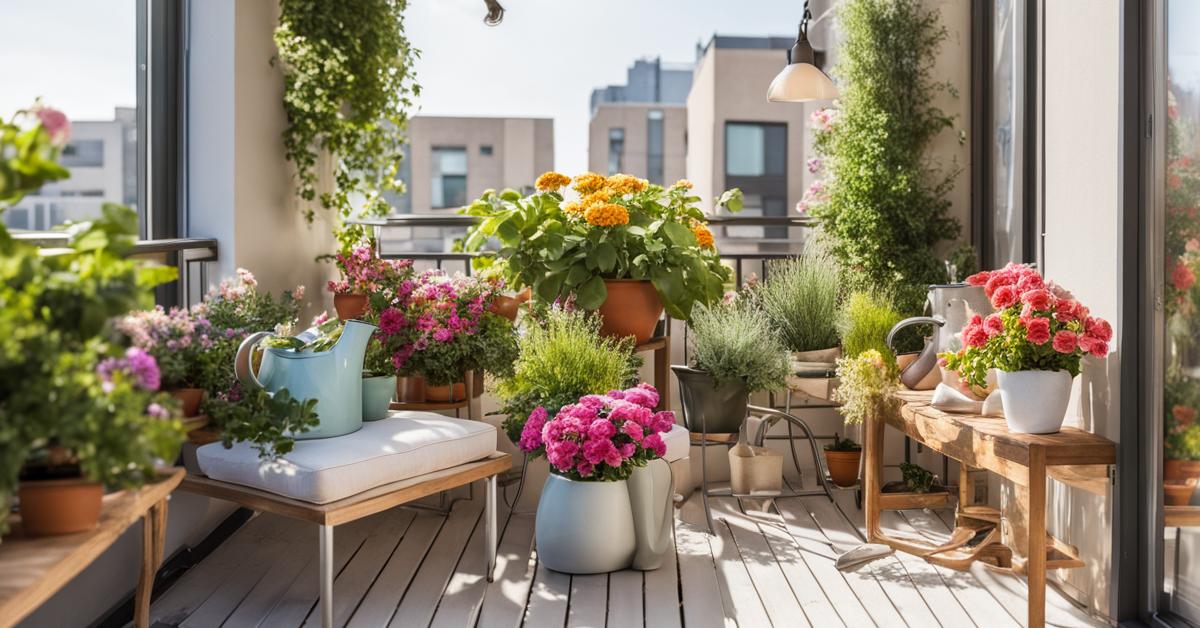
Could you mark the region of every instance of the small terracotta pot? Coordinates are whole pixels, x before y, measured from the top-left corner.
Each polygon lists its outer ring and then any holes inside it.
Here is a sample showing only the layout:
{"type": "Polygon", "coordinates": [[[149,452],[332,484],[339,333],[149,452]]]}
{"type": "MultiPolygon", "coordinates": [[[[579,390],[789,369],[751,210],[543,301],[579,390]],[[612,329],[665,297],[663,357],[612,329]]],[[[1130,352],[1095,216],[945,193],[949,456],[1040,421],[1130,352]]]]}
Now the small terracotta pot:
{"type": "Polygon", "coordinates": [[[518,303],[523,304],[527,302],[531,299],[532,295],[531,288],[527,287],[515,296],[518,303]]]}
{"type": "Polygon", "coordinates": [[[22,482],[18,488],[19,508],[23,529],[30,535],[38,536],[72,534],[89,530],[97,525],[101,509],[104,490],[101,483],[86,482],[81,479],[63,479],[22,482]]]}
{"type": "Polygon", "coordinates": [[[366,311],[368,303],[367,295],[363,294],[345,293],[347,294],[335,294],[334,299],[334,307],[340,320],[345,321],[360,318],[366,311]]]}
{"type": "Polygon", "coordinates": [[[602,317],[601,334],[612,337],[621,337],[634,336],[636,344],[643,344],[653,336],[656,324],[663,312],[664,307],[653,284],[648,280],[638,280],[624,279],[617,280],[605,279],[604,283],[607,290],[607,298],[596,311],[602,317]]]}
{"type": "Polygon", "coordinates": [[[397,376],[397,389],[396,401],[400,402],[421,403],[426,401],[426,386],[424,377],[420,375],[411,375],[409,376],[397,376]]]}
{"type": "Polygon", "coordinates": [[[1181,482],[1193,478],[1200,479],[1200,460],[1167,459],[1164,463],[1164,479],[1168,482],[1181,482]]]}
{"type": "Polygon", "coordinates": [[[825,450],[826,463],[832,481],[836,486],[846,487],[855,485],[858,481],[858,475],[862,451],[835,451],[825,450]]]}
{"type": "Polygon", "coordinates": [[[199,411],[199,406],[205,396],[206,390],[199,388],[179,388],[168,391],[181,402],[183,417],[188,418],[197,416],[199,411]]]}
{"type": "Polygon", "coordinates": [[[425,393],[426,401],[433,402],[447,402],[460,401],[466,399],[466,387],[464,382],[457,382],[450,385],[435,386],[426,384],[425,389],[425,393]]]}
{"type": "Polygon", "coordinates": [[[1194,482],[1181,483],[1173,482],[1164,483],[1165,504],[1172,506],[1184,506],[1189,505],[1196,486],[1194,482]]]}
{"type": "Polygon", "coordinates": [[[514,297],[505,295],[495,296],[488,310],[513,322],[515,322],[522,301],[514,297]]]}

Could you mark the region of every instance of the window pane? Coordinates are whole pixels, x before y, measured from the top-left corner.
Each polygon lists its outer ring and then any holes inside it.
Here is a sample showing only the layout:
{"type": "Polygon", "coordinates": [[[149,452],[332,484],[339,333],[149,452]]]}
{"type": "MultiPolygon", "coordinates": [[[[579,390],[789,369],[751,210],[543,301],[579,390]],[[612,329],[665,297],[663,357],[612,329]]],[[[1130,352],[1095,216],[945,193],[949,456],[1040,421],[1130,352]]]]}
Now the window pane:
{"type": "Polygon", "coordinates": [[[1016,22],[1012,0],[995,0],[993,13],[992,90],[991,106],[992,110],[991,145],[993,197],[991,201],[992,223],[991,244],[992,256],[989,267],[999,267],[1010,261],[1024,261],[1023,242],[1024,224],[1017,185],[1014,177],[1013,130],[1015,100],[1014,79],[1014,44],[1016,22]]]}
{"type": "Polygon", "coordinates": [[[776,176],[786,175],[787,129],[786,125],[769,125],[764,127],[765,145],[764,166],[765,174],[776,176]]]}
{"type": "Polygon", "coordinates": [[[765,135],[763,126],[758,125],[735,123],[728,123],[726,127],[726,174],[732,176],[762,176],[765,172],[765,135]]]}
{"type": "Polygon", "coordinates": [[[431,151],[431,202],[432,208],[458,207],[465,204],[466,191],[467,159],[465,147],[433,147],[431,151]]]}
{"type": "Polygon", "coordinates": [[[663,184],[664,170],[663,158],[664,152],[664,145],[663,112],[659,110],[649,110],[647,118],[647,177],[650,182],[661,185],[663,184]]]}
{"type": "Polygon", "coordinates": [[[0,116],[8,117],[41,97],[45,105],[63,110],[72,121],[71,141],[63,149],[62,164],[72,171],[68,179],[48,184],[5,213],[4,222],[11,228],[47,229],[68,220],[78,221],[97,217],[104,202],[122,203],[136,207],[138,190],[137,143],[137,26],[135,1],[97,2],[90,0],[62,0],[50,3],[33,0],[7,0],[0,4],[0,24],[7,25],[0,47],[0,116]],[[48,41],[46,33],[54,33],[53,42],[48,41]]]}
{"type": "Polygon", "coordinates": [[[609,131],[609,140],[607,166],[609,175],[615,174],[623,170],[624,138],[624,128],[611,128],[609,131]]]}

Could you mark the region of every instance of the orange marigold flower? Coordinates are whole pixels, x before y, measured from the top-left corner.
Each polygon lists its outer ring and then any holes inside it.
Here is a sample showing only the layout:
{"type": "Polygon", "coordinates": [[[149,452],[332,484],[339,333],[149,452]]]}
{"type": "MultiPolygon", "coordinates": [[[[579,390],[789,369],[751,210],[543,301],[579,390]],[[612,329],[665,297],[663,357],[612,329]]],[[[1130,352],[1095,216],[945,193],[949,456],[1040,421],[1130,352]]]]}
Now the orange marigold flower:
{"type": "Polygon", "coordinates": [[[686,179],[680,179],[671,186],[672,188],[693,189],[694,185],[690,180],[686,179]]]}
{"type": "Polygon", "coordinates": [[[648,181],[626,174],[617,174],[607,178],[607,186],[619,194],[630,194],[640,192],[648,187],[648,181]]]}
{"type": "Polygon", "coordinates": [[[587,195],[600,190],[606,186],[607,180],[604,176],[593,172],[586,172],[575,177],[574,189],[582,195],[587,195]]]}
{"type": "Polygon", "coordinates": [[[595,204],[587,208],[585,218],[590,225],[605,227],[627,224],[629,221],[629,215],[627,210],[620,205],[612,203],[595,204]]]}
{"type": "Polygon", "coordinates": [[[581,200],[582,205],[586,208],[595,205],[608,203],[611,200],[612,192],[606,189],[602,189],[586,195],[581,200]]]}
{"type": "Polygon", "coordinates": [[[537,178],[535,185],[538,190],[544,192],[555,191],[570,184],[571,178],[558,172],[550,171],[544,173],[537,178]]]}
{"type": "Polygon", "coordinates": [[[696,238],[698,243],[701,248],[714,248],[714,237],[711,231],[703,223],[694,223],[691,229],[696,238]]]}
{"type": "Polygon", "coordinates": [[[582,213],[584,209],[582,205],[578,202],[571,201],[561,206],[561,209],[565,212],[569,214],[577,214],[582,213]]]}

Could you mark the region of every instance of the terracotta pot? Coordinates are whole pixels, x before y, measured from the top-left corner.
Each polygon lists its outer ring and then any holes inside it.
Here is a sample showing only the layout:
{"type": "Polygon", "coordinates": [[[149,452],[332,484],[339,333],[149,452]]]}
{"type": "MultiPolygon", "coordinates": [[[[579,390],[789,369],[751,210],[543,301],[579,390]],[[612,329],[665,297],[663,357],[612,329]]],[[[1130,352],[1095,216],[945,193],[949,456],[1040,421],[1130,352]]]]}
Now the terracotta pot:
{"type": "Polygon", "coordinates": [[[531,299],[532,295],[531,288],[527,287],[515,296],[518,303],[523,304],[527,302],[531,299]]]}
{"type": "Polygon", "coordinates": [[[203,399],[206,391],[200,388],[179,388],[168,391],[181,402],[183,417],[188,418],[197,416],[199,411],[199,406],[203,399]]]}
{"type": "Polygon", "coordinates": [[[1194,482],[1181,483],[1175,482],[1169,482],[1164,485],[1165,504],[1171,506],[1187,506],[1190,502],[1196,486],[1194,482]]]}
{"type": "Polygon", "coordinates": [[[605,301],[596,311],[602,317],[601,334],[612,337],[634,336],[637,344],[646,343],[652,336],[657,322],[662,314],[664,307],[652,283],[648,280],[634,280],[623,279],[604,281],[608,293],[605,301]]]}
{"type": "Polygon", "coordinates": [[[398,376],[396,382],[397,390],[396,399],[398,402],[421,403],[426,401],[426,387],[424,377],[419,375],[412,375],[410,376],[398,376]]]}
{"type": "Polygon", "coordinates": [[[367,295],[361,294],[345,293],[347,294],[335,294],[334,299],[334,307],[340,320],[345,321],[360,318],[366,311],[368,303],[367,295]]]}
{"type": "Polygon", "coordinates": [[[445,402],[460,401],[466,398],[466,387],[464,382],[457,382],[451,385],[433,386],[426,383],[425,390],[425,396],[427,401],[432,402],[445,402]]]}
{"type": "Polygon", "coordinates": [[[521,302],[517,298],[505,295],[499,295],[494,298],[489,308],[491,312],[515,322],[521,302]]]}
{"type": "Polygon", "coordinates": [[[1164,479],[1168,482],[1182,482],[1192,478],[1200,479],[1200,460],[1167,459],[1164,463],[1164,479]]]}
{"type": "Polygon", "coordinates": [[[862,451],[836,451],[824,450],[828,470],[832,481],[837,486],[847,487],[855,485],[858,481],[858,476],[862,451]]]}
{"type": "Polygon", "coordinates": [[[77,479],[30,481],[21,483],[18,490],[20,514],[23,528],[28,534],[37,536],[70,534],[86,531],[95,527],[99,518],[104,490],[102,484],[89,482],[77,479]]]}

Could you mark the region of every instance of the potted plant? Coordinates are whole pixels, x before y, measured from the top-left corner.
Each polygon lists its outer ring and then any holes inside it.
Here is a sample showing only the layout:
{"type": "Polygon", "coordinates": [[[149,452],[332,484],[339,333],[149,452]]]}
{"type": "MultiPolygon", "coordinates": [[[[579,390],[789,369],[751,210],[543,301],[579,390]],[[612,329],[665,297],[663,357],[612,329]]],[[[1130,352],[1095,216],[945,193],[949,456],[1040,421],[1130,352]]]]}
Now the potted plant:
{"type": "Polygon", "coordinates": [[[887,483],[880,490],[885,493],[909,493],[921,495],[933,493],[947,493],[946,489],[940,482],[936,475],[917,464],[902,462],[899,466],[902,476],[902,480],[887,483]]]}
{"type": "Polygon", "coordinates": [[[827,468],[833,483],[842,487],[852,486],[857,483],[862,451],[862,446],[848,438],[844,439],[835,434],[833,443],[824,446],[824,450],[827,468]]]}
{"type": "Polygon", "coordinates": [[[822,248],[816,245],[807,247],[800,256],[770,263],[765,279],[746,292],[756,306],[762,309],[792,355],[793,362],[812,362],[833,363],[840,355],[838,321],[839,289],[839,270],[836,260],[822,248]]]}
{"type": "Polygon", "coordinates": [[[1200,422],[1197,422],[1197,409],[1200,405],[1200,387],[1196,386],[1193,380],[1176,367],[1168,367],[1164,392],[1164,479],[1169,482],[1182,483],[1194,478],[1200,478],[1200,422]]]}
{"type": "Polygon", "coordinates": [[[601,394],[610,390],[621,389],[635,382],[642,359],[633,352],[633,342],[630,338],[617,339],[600,335],[598,320],[581,312],[552,307],[541,319],[525,318],[525,328],[519,339],[519,351],[511,375],[498,379],[496,391],[502,405],[500,411],[507,416],[502,426],[514,444],[518,442],[527,418],[534,409],[541,407],[552,413],[588,394],[601,394]]]}
{"type": "Polygon", "coordinates": [[[377,333],[369,342],[364,362],[362,389],[363,421],[379,420],[386,417],[390,410],[390,404],[397,391],[396,375],[391,360],[391,354],[377,333]]]}
{"type": "MultiPolygon", "coordinates": [[[[650,339],[664,306],[670,316],[687,321],[695,303],[710,304],[720,299],[731,271],[722,265],[703,212],[696,206],[700,199],[690,193],[690,182],[681,181],[666,189],[624,173],[607,177],[589,172],[572,178],[551,171],[537,178],[535,194],[523,198],[514,190],[488,191],[463,211],[482,220],[470,230],[464,244],[466,250],[479,250],[491,237],[498,240],[509,286],[532,289],[533,298],[546,305],[573,295],[575,304],[584,310],[597,311],[603,320],[602,333],[619,337],[634,336],[637,344],[650,339]],[[567,201],[569,185],[576,193],[567,201]]],[[[735,212],[741,209],[741,192],[732,189],[720,198],[717,204],[735,212]]]]}
{"type": "Polygon", "coordinates": [[[330,280],[327,285],[328,291],[334,294],[334,305],[338,318],[344,321],[361,318],[367,312],[369,297],[377,288],[377,283],[390,264],[376,256],[374,247],[367,245],[361,245],[354,248],[348,253],[337,253],[334,257],[341,279],[337,281],[330,280]]]}
{"type": "Polygon", "coordinates": [[[787,350],[772,329],[766,316],[743,299],[711,306],[697,305],[689,325],[691,329],[692,357],[690,366],[671,366],[679,381],[685,420],[690,431],[699,432],[702,428],[709,433],[730,433],[738,431],[745,417],[749,396],[752,392],[782,388],[789,370],[787,350]]]}
{"type": "Polygon", "coordinates": [[[876,350],[882,358],[890,364],[895,364],[896,356],[886,344],[887,335],[894,325],[901,320],[900,314],[895,310],[887,296],[880,292],[855,291],[849,295],[838,314],[837,324],[842,342],[843,354],[848,357],[855,357],[869,350],[876,350]]]}
{"type": "Polygon", "coordinates": [[[562,408],[552,417],[540,406],[530,413],[519,440],[520,449],[534,456],[546,456],[551,470],[540,497],[535,532],[539,558],[551,570],[574,574],[603,573],[627,568],[633,561],[636,549],[634,518],[626,481],[635,469],[665,454],[666,446],[662,436],[674,425],[674,413],[667,411],[653,412],[659,396],[653,387],[645,383],[623,391],[615,390],[605,395],[587,395],[562,408]]]}
{"type": "Polygon", "coordinates": [[[1080,373],[1082,355],[1088,354],[1101,358],[1107,355],[1112,330],[1107,320],[1089,315],[1088,309],[1063,288],[1046,282],[1036,270],[1022,265],[1010,264],[1002,269],[978,273],[968,277],[968,283],[983,286],[996,312],[984,318],[976,314],[962,332],[963,348],[958,351],[940,354],[945,366],[954,371],[969,385],[987,387],[987,369],[997,368],[997,381],[1008,427],[1015,432],[1040,434],[1058,432],[1064,419],[1073,378],[1080,373]]]}
{"type": "Polygon", "coordinates": [[[161,387],[179,399],[188,430],[202,427],[208,421],[207,417],[198,417],[200,404],[206,392],[208,367],[205,357],[217,341],[212,336],[212,326],[206,318],[193,316],[189,310],[176,308],[167,311],[157,305],[154,309],[133,311],[115,321],[115,328],[124,335],[133,346],[139,347],[154,357],[161,373],[161,387]]]}

